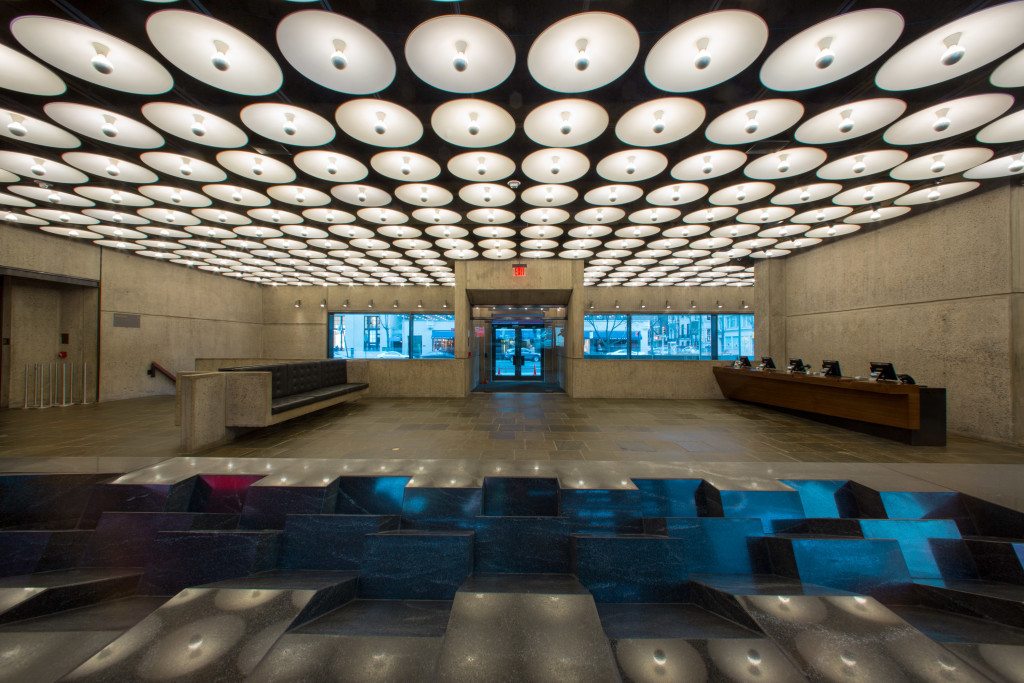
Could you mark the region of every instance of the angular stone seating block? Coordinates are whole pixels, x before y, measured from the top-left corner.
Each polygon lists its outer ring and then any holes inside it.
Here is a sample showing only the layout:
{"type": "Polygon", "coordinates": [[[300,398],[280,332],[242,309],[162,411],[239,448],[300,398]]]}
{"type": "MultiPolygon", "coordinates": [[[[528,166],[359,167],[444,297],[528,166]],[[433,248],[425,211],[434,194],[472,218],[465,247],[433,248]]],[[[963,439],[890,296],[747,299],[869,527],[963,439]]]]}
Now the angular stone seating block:
{"type": "Polygon", "coordinates": [[[851,486],[851,482],[847,480],[779,480],[783,483],[797,490],[799,494],[804,512],[808,517],[823,518],[841,518],[858,516],[857,504],[851,486]]]}
{"type": "Polygon", "coordinates": [[[93,533],[89,530],[0,530],[0,576],[10,576],[72,568],[78,565],[93,533]]]}
{"type": "Polygon", "coordinates": [[[766,547],[772,573],[813,584],[866,594],[883,593],[911,582],[911,577],[897,541],[886,539],[881,540],[839,537],[804,537],[793,535],[765,537],[759,541],[766,547]]]}
{"type": "Polygon", "coordinates": [[[645,520],[645,531],[649,534],[664,535],[686,541],[689,555],[689,568],[691,572],[719,574],[746,574],[763,570],[767,562],[763,555],[761,544],[754,541],[764,535],[762,522],[758,519],[699,517],[684,518],[665,518],[645,520]]]}
{"type": "Polygon", "coordinates": [[[196,512],[223,513],[241,514],[252,485],[264,478],[264,475],[199,475],[196,479],[189,505],[189,511],[196,512]]]}
{"type": "Polygon", "coordinates": [[[570,526],[567,519],[555,517],[489,517],[483,516],[475,519],[472,526],[475,533],[474,542],[474,570],[481,573],[567,573],[571,571],[571,559],[570,526]]]}
{"type": "Polygon", "coordinates": [[[562,488],[560,492],[559,509],[561,515],[569,518],[574,531],[580,532],[600,530],[621,533],[641,533],[643,524],[643,495],[640,490],[622,489],[574,489],[562,488]]]}
{"type": "Polygon", "coordinates": [[[489,516],[558,516],[558,480],[553,478],[503,477],[485,477],[483,484],[483,514],[489,516]]]}
{"type": "Polygon", "coordinates": [[[106,600],[134,594],[139,584],[140,573],[136,571],[109,569],[70,569],[26,575],[0,578],[0,623],[7,623],[85,606],[106,600]]]}
{"type": "Polygon", "coordinates": [[[318,514],[332,511],[336,505],[336,489],[333,485],[323,486],[289,486],[266,484],[249,487],[239,524],[240,529],[282,529],[286,522],[286,517],[291,514],[318,514]]]}
{"type": "Polygon", "coordinates": [[[687,595],[687,582],[691,572],[690,551],[686,540],[664,536],[644,535],[597,535],[575,534],[573,538],[573,568],[580,581],[599,602],[683,602],[687,595]]]}
{"type": "Polygon", "coordinates": [[[953,519],[965,529],[971,529],[973,525],[963,498],[958,492],[946,490],[922,491],[878,490],[853,482],[850,488],[857,503],[858,517],[873,519],[953,519]]]}
{"type": "Polygon", "coordinates": [[[967,548],[954,521],[947,519],[899,520],[864,520],[859,520],[864,538],[875,539],[893,539],[897,542],[911,576],[915,578],[941,578],[960,579],[975,578],[977,573],[967,548]]]}
{"type": "Polygon", "coordinates": [[[966,537],[965,544],[972,557],[980,578],[991,581],[1001,581],[1020,584],[1024,584],[1024,540],[1016,541],[1008,539],[985,537],[966,537]]]}
{"type": "Polygon", "coordinates": [[[155,680],[225,681],[242,680],[254,670],[264,656],[285,632],[352,600],[356,579],[350,573],[272,573],[185,589],[66,676],[68,681],[155,680]]]}
{"type": "Polygon", "coordinates": [[[92,497],[95,484],[111,479],[115,475],[95,474],[2,474],[0,478],[0,529],[72,529],[79,528],[82,517],[92,497]]]}
{"type": "Polygon", "coordinates": [[[140,512],[187,512],[192,510],[192,496],[200,478],[193,476],[174,483],[165,484],[102,483],[93,487],[91,496],[81,522],[81,528],[94,528],[103,513],[107,511],[140,512]]]}
{"type": "Polygon", "coordinates": [[[1024,586],[1012,584],[984,581],[917,580],[914,587],[923,597],[916,601],[948,611],[970,615],[1014,627],[1024,629],[1024,586]]]}
{"type": "Polygon", "coordinates": [[[620,680],[608,640],[603,631],[594,600],[573,576],[562,575],[483,575],[475,576],[459,589],[454,601],[438,664],[438,679],[449,681],[532,681],[537,683],[570,681],[609,682],[620,680]]]}
{"type": "Polygon", "coordinates": [[[449,520],[470,519],[481,514],[483,493],[481,488],[451,488],[407,486],[404,490],[402,516],[411,520],[429,519],[438,520],[449,520]]]}
{"type": "Polygon", "coordinates": [[[398,515],[350,515],[346,514],[306,515],[289,514],[286,519],[280,555],[280,567],[285,570],[358,570],[362,564],[366,536],[370,534],[399,529],[399,519],[398,515]]]}
{"type": "Polygon", "coordinates": [[[152,595],[172,595],[188,587],[245,576],[274,569],[276,564],[281,531],[167,531],[157,533],[151,560],[146,566],[140,592],[152,595]]]}
{"type": "Polygon", "coordinates": [[[805,517],[800,494],[795,490],[781,488],[777,490],[720,489],[704,481],[697,491],[698,512],[700,516],[758,518],[764,522],[765,529],[770,527],[769,521],[774,519],[801,518],[805,517]]]}
{"type": "Polygon", "coordinates": [[[411,477],[405,476],[368,476],[364,477],[342,477],[337,480],[337,495],[335,512],[341,514],[371,514],[380,515],[401,514],[406,486],[411,477]]]}
{"type": "Polygon", "coordinates": [[[641,508],[642,516],[646,518],[663,517],[694,517],[698,515],[696,493],[703,480],[697,479],[639,479],[633,478],[633,483],[641,492],[641,508]]]}
{"type": "Polygon", "coordinates": [[[973,528],[965,532],[981,536],[995,537],[1020,540],[1024,538],[1024,512],[1005,507],[970,495],[961,494],[961,499],[971,518],[973,528]]]}
{"type": "Polygon", "coordinates": [[[465,531],[427,531],[401,530],[371,534],[366,537],[359,593],[361,597],[377,599],[404,599],[447,600],[453,598],[457,589],[473,571],[473,533],[465,531]]]}
{"type": "Polygon", "coordinates": [[[284,635],[265,657],[247,680],[254,682],[347,680],[352,681],[418,681],[436,680],[437,661],[452,605],[451,601],[354,600],[284,635]]]}
{"type": "Polygon", "coordinates": [[[91,567],[134,567],[143,568],[152,560],[157,533],[165,531],[230,530],[237,526],[238,514],[220,514],[185,512],[103,512],[81,558],[81,565],[91,567]]]}

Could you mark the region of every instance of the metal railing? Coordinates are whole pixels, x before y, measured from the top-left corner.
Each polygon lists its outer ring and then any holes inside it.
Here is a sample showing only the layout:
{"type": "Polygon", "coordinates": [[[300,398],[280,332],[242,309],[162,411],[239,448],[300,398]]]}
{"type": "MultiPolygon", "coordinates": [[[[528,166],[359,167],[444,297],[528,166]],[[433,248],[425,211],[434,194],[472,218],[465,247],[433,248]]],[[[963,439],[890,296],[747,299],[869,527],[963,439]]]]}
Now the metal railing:
{"type": "Polygon", "coordinates": [[[93,402],[89,400],[88,382],[89,372],[88,363],[82,363],[77,369],[75,362],[53,362],[26,365],[24,369],[24,392],[22,409],[34,408],[65,407],[77,404],[88,404],[93,402]]]}

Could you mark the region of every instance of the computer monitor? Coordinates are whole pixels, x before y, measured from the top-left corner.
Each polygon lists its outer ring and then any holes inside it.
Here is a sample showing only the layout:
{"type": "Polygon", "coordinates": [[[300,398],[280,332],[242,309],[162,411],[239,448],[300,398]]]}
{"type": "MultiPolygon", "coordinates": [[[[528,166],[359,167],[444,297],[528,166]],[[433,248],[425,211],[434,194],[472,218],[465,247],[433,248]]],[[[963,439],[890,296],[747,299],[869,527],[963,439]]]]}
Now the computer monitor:
{"type": "Polygon", "coordinates": [[[761,364],[762,368],[767,369],[776,369],[776,366],[772,357],[761,357],[761,364]]]}
{"type": "Polygon", "coordinates": [[[822,360],[822,372],[825,377],[841,377],[842,375],[839,362],[836,360],[822,360]]]}
{"type": "Polygon", "coordinates": [[[899,378],[892,363],[888,362],[870,362],[870,368],[871,378],[875,380],[890,381],[898,382],[899,378]]]}
{"type": "Polygon", "coordinates": [[[808,368],[803,362],[801,358],[789,358],[788,369],[792,372],[806,372],[808,368]]]}
{"type": "Polygon", "coordinates": [[[751,363],[749,357],[745,356],[739,356],[736,362],[736,366],[747,368],[751,367],[751,363]]]}

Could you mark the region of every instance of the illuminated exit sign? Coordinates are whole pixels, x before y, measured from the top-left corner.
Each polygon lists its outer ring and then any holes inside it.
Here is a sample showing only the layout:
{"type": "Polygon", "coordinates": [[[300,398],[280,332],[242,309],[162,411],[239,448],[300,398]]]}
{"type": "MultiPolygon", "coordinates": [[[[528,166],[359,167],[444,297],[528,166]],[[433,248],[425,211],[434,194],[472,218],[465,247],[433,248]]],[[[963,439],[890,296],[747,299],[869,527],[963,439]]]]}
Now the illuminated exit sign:
{"type": "Polygon", "coordinates": [[[513,277],[526,277],[526,272],[527,266],[524,264],[515,264],[512,266],[513,270],[513,277]]]}

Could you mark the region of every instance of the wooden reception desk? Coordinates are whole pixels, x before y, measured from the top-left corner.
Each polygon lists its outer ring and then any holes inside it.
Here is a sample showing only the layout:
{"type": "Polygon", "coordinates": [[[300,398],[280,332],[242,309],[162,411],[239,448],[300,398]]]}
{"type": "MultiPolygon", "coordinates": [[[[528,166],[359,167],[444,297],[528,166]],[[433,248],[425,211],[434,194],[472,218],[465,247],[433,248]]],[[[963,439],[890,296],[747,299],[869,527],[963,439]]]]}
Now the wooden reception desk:
{"type": "Polygon", "coordinates": [[[942,388],[811,375],[780,370],[761,370],[714,367],[713,372],[722,392],[726,398],[794,411],[806,417],[848,428],[902,441],[914,445],[944,446],[946,442],[946,390],[942,388]]]}

